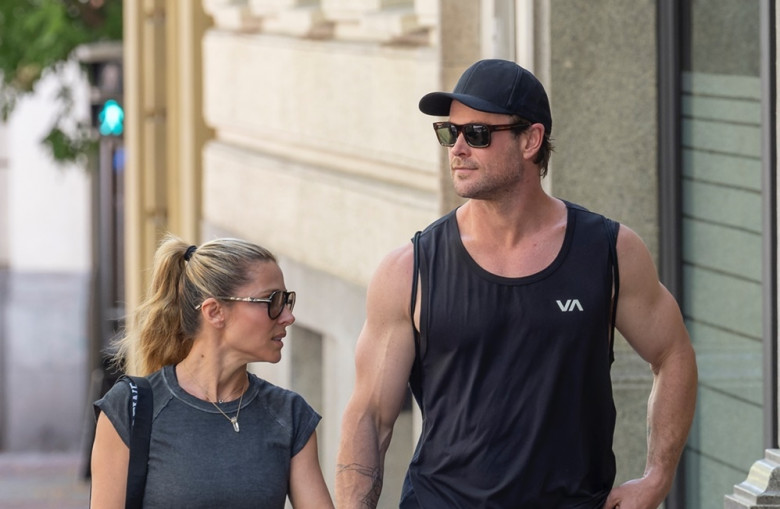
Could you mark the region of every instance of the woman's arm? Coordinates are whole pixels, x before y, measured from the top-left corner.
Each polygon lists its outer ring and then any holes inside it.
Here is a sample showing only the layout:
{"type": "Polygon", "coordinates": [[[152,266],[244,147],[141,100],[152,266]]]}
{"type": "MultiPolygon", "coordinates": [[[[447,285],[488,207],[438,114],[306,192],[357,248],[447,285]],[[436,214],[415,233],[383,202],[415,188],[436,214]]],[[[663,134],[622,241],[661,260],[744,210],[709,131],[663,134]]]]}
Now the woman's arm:
{"type": "Polygon", "coordinates": [[[305,446],[291,459],[291,467],[289,491],[289,497],[294,509],[311,509],[330,508],[334,507],[319,464],[316,431],[313,432],[305,446]]]}
{"type": "Polygon", "coordinates": [[[91,509],[123,509],[125,505],[129,456],[129,450],[106,415],[101,413],[98,418],[91,458],[91,509]]]}

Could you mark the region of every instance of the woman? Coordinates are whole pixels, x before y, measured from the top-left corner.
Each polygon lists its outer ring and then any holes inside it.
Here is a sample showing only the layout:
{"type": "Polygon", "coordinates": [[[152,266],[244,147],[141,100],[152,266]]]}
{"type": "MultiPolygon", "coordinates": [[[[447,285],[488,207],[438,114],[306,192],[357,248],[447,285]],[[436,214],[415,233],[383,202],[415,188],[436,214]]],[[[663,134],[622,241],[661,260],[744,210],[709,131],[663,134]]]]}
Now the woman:
{"type": "MultiPolygon", "coordinates": [[[[286,329],[296,320],[292,313],[296,294],[286,290],[283,275],[273,255],[261,247],[237,239],[217,239],[196,248],[172,236],[166,237],[156,252],[149,298],[138,308],[134,330],[120,341],[117,357],[128,371],[147,376],[153,391],[154,407],[144,506],[202,508],[283,508],[288,495],[295,509],[334,507],[319,465],[315,429],[321,417],[297,394],[275,386],[247,372],[247,363],[260,361],[275,363],[280,360],[286,329]]],[[[128,383],[118,383],[94,405],[100,409],[91,459],[93,508],[124,508],[128,468],[130,425],[128,406],[130,391],[128,383]]]]}

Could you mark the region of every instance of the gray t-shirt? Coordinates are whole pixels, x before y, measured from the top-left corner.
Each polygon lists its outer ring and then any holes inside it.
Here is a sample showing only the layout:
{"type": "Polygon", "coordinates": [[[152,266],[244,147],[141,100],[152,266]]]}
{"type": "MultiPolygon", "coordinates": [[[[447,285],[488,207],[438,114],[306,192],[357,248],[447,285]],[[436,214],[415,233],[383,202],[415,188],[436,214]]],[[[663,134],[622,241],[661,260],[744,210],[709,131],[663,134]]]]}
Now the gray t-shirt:
{"type": "MultiPolygon", "coordinates": [[[[211,403],[192,396],[179,386],[173,365],[148,376],[154,395],[154,408],[147,481],[144,502],[144,508],[283,508],[288,491],[291,458],[305,446],[321,417],[296,393],[276,386],[251,374],[249,387],[243,398],[238,419],[240,432],[235,432],[232,425],[211,403]]],[[[130,418],[128,414],[129,386],[124,382],[116,384],[96,405],[110,420],[125,444],[129,444],[130,418]]],[[[238,406],[238,400],[219,405],[229,417],[235,416],[238,406]]]]}

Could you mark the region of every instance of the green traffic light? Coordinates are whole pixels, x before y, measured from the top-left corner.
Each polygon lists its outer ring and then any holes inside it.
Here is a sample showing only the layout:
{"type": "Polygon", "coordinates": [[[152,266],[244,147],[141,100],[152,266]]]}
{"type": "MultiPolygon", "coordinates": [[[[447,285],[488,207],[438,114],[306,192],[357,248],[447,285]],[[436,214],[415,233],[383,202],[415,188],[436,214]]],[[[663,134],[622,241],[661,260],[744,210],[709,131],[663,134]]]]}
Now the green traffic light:
{"type": "Polygon", "coordinates": [[[100,134],[106,136],[118,136],[122,134],[123,130],[124,112],[121,106],[115,100],[111,99],[105,102],[98,116],[99,122],[100,122],[99,129],[100,134]]]}

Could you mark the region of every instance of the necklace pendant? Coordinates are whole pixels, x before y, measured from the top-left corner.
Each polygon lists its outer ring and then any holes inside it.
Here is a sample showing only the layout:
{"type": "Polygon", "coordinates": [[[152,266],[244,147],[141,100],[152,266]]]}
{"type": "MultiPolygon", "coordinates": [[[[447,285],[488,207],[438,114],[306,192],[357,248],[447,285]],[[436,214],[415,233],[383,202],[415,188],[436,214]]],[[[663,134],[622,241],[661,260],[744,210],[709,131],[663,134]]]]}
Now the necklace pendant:
{"type": "Polygon", "coordinates": [[[237,421],[237,417],[231,417],[230,420],[233,426],[235,432],[239,433],[239,425],[237,421]]]}

